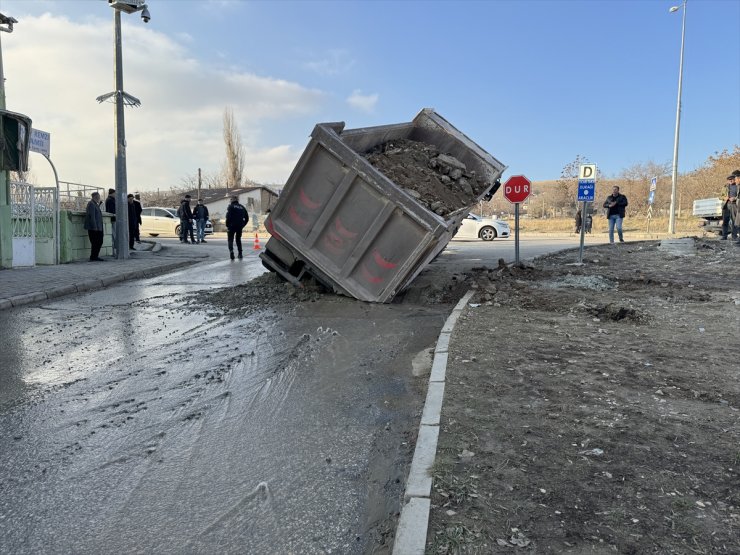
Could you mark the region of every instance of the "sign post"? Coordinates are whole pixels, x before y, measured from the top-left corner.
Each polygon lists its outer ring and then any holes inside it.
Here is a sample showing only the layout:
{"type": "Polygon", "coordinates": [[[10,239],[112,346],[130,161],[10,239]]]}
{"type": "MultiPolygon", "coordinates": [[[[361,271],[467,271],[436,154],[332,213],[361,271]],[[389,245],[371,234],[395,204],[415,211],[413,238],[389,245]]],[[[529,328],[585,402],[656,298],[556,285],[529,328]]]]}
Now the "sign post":
{"type": "Polygon", "coordinates": [[[520,262],[519,251],[519,204],[525,201],[531,193],[531,183],[524,175],[517,175],[509,178],[504,185],[504,197],[515,206],[515,263],[517,266],[520,262]]]}
{"type": "Polygon", "coordinates": [[[578,191],[577,201],[582,202],[581,209],[580,247],[579,252],[579,264],[583,259],[583,254],[585,238],[585,232],[588,204],[595,200],[595,188],[596,164],[584,164],[579,166],[578,191]]]}
{"type": "Polygon", "coordinates": [[[657,187],[657,177],[652,177],[650,184],[648,199],[647,222],[647,226],[646,233],[649,234],[652,215],[652,206],[654,202],[655,194],[657,187]]]}

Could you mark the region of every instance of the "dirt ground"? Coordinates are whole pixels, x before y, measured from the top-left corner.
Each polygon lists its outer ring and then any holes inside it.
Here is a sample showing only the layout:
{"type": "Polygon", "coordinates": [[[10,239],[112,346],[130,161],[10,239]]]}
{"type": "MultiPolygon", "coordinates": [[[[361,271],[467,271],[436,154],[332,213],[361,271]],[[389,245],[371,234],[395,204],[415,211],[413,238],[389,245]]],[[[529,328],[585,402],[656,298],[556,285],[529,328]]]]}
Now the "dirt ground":
{"type": "Polygon", "coordinates": [[[578,251],[568,251],[538,259],[531,267],[482,269],[469,279],[478,290],[455,329],[451,343],[439,443],[435,465],[427,553],[740,553],[740,289],[737,282],[740,248],[726,241],[695,239],[684,256],[662,249],[657,241],[586,248],[583,265],[577,265],[578,251]]]}
{"type": "Polygon", "coordinates": [[[411,140],[403,139],[383,143],[365,156],[371,164],[433,212],[443,216],[460,208],[474,204],[485,188],[485,183],[479,181],[474,172],[468,170],[464,164],[452,156],[439,152],[435,146],[411,140]]]}

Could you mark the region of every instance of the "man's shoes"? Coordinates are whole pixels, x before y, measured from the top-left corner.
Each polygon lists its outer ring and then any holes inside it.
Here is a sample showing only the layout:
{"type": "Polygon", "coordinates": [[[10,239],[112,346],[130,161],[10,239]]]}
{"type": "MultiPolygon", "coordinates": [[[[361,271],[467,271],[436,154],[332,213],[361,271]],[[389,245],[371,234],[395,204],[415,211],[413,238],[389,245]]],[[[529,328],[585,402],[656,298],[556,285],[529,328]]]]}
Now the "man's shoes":
{"type": "Polygon", "coordinates": [[[232,250],[230,253],[230,259],[233,260],[235,259],[235,256],[232,250]]]}
{"type": "Polygon", "coordinates": [[[200,241],[196,241],[197,244],[200,244],[200,241]]]}
{"type": "Polygon", "coordinates": [[[90,261],[103,262],[105,262],[105,260],[99,257],[95,258],[90,258],[90,261]]]}
{"type": "Polygon", "coordinates": [[[202,242],[200,243],[206,243],[208,242],[204,239],[200,241],[202,242]]]}
{"type": "Polygon", "coordinates": [[[238,255],[238,259],[241,259],[239,260],[243,259],[243,256],[241,252],[239,252],[238,255]]]}
{"type": "Polygon", "coordinates": [[[135,250],[133,251],[137,250],[135,247],[131,246],[130,245],[129,250],[135,250]]]}
{"type": "Polygon", "coordinates": [[[622,239],[620,239],[619,241],[620,243],[624,243],[626,242],[622,239]]]}

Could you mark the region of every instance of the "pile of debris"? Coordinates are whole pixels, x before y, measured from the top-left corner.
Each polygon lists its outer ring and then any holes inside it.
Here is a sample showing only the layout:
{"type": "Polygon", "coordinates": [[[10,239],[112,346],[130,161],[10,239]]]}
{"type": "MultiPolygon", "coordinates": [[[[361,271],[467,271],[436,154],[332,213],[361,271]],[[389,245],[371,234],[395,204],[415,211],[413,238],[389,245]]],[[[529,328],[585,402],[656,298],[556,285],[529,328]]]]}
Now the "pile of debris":
{"type": "Polygon", "coordinates": [[[366,159],[376,168],[396,184],[430,210],[443,217],[463,207],[473,204],[486,187],[485,183],[478,180],[474,171],[469,171],[464,163],[450,155],[442,153],[433,145],[406,139],[388,141],[378,146],[365,155],[366,159]]]}

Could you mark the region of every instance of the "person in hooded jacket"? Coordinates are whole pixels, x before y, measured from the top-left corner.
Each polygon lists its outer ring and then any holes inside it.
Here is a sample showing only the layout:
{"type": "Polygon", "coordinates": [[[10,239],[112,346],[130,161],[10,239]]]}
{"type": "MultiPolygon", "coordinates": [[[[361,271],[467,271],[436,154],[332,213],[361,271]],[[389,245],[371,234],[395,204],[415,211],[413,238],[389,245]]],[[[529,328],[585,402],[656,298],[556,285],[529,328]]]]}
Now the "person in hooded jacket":
{"type": "Polygon", "coordinates": [[[249,217],[246,208],[238,202],[238,197],[232,195],[230,204],[226,212],[226,220],[228,247],[231,261],[235,259],[233,247],[234,240],[236,240],[236,244],[238,252],[238,258],[242,260],[243,256],[241,239],[243,229],[249,221],[249,217]]]}

